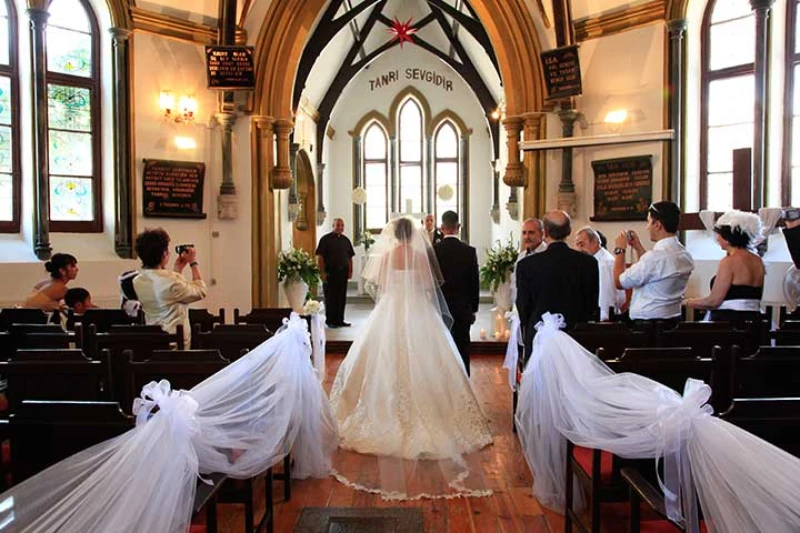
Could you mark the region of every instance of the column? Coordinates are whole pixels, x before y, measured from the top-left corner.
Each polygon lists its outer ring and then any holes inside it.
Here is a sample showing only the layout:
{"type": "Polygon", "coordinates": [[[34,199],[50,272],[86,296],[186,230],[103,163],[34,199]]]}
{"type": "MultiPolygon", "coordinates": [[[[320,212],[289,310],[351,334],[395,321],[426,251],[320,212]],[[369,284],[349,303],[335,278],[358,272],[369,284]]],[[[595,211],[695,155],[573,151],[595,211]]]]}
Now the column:
{"type": "MultiPolygon", "coordinates": [[[[562,175],[558,190],[558,208],[565,211],[572,217],[577,216],[577,206],[574,182],[572,179],[572,166],[573,152],[572,148],[562,148],[562,175]]],[[[575,109],[562,109],[558,113],[562,123],[562,137],[566,138],[574,136],[574,124],[580,115],[575,109]]]]}
{"type": "MultiPolygon", "coordinates": [[[[543,170],[544,161],[542,152],[536,151],[526,151],[523,156],[523,161],[526,177],[526,184],[523,193],[523,218],[539,217],[545,211],[546,195],[546,175],[543,170]]],[[[524,122],[524,137],[526,141],[540,140],[545,118],[543,113],[536,112],[523,114],[524,122]]]]}
{"type": "Polygon", "coordinates": [[[236,188],[233,180],[232,161],[232,131],[237,119],[236,113],[224,111],[215,115],[216,120],[222,126],[222,181],[217,199],[218,213],[219,220],[232,220],[238,218],[238,209],[236,197],[236,188]]]}
{"type": "Polygon", "coordinates": [[[765,179],[767,170],[766,159],[767,148],[766,144],[767,122],[767,110],[765,105],[767,98],[766,88],[768,83],[768,40],[769,36],[768,27],[768,21],[774,0],[750,0],[751,7],[755,11],[756,27],[756,46],[754,66],[755,72],[754,140],[752,165],[753,171],[753,179],[752,183],[753,197],[752,206],[755,211],[764,206],[766,195],[765,179]]]}
{"type": "Polygon", "coordinates": [[[289,136],[293,127],[293,122],[288,119],[278,119],[274,121],[273,126],[277,139],[277,158],[275,166],[271,171],[271,180],[273,189],[289,189],[292,179],[291,170],[289,166],[289,136]]]}
{"type": "Polygon", "coordinates": [[[400,205],[399,192],[399,186],[397,174],[397,136],[390,136],[389,141],[389,159],[388,163],[389,167],[389,177],[390,199],[389,214],[395,211],[399,212],[403,212],[403,206],[400,205]]]}
{"type": "MultiPolygon", "coordinates": [[[[288,208],[288,217],[291,222],[297,221],[299,213],[302,208],[298,200],[297,191],[297,168],[296,161],[297,153],[300,147],[299,143],[291,142],[290,145],[290,154],[289,161],[292,179],[290,189],[289,187],[288,208]]],[[[303,229],[298,226],[298,229],[303,229]]]]}
{"type": "Polygon", "coordinates": [[[114,180],[116,188],[115,203],[115,251],[120,258],[132,258],[133,212],[134,207],[132,203],[131,155],[133,151],[131,140],[130,68],[129,39],[132,31],[122,28],[111,28],[112,44],[112,74],[113,78],[112,111],[114,119],[113,138],[114,170],[114,180]]]}
{"type": "Polygon", "coordinates": [[[274,137],[272,117],[254,116],[250,118],[253,126],[251,133],[251,145],[253,149],[252,214],[252,274],[253,278],[252,295],[252,307],[273,307],[277,305],[278,299],[277,268],[277,251],[280,247],[279,227],[275,219],[275,199],[270,180],[274,157],[273,149],[274,137]]]}
{"type": "MultiPolygon", "coordinates": [[[[362,136],[355,133],[352,137],[353,182],[353,189],[364,186],[362,151],[362,136]]],[[[365,225],[364,216],[364,209],[362,205],[353,203],[354,242],[359,242],[365,225]]]]}
{"type": "Polygon", "coordinates": [[[683,38],[688,26],[688,20],[682,18],[669,21],[667,25],[670,37],[669,64],[669,126],[674,132],[674,140],[669,144],[670,158],[669,175],[662,192],[663,198],[673,201],[682,207],[685,203],[682,175],[683,163],[683,145],[684,141],[683,126],[683,79],[684,61],[683,38]]]}
{"type": "Polygon", "coordinates": [[[325,164],[321,162],[317,162],[317,204],[316,208],[317,212],[316,222],[318,227],[321,227],[324,223],[327,217],[327,213],[325,209],[323,198],[324,172],[325,164]]]}
{"type": "Polygon", "coordinates": [[[499,171],[499,159],[490,161],[492,176],[492,206],[490,212],[490,216],[494,224],[500,224],[499,192],[499,184],[500,180],[499,171]]]}
{"type": "Polygon", "coordinates": [[[28,13],[31,23],[30,28],[33,110],[32,114],[33,128],[34,182],[34,212],[33,245],[36,256],[41,260],[49,259],[51,253],[49,223],[50,200],[49,195],[49,175],[47,111],[46,56],[46,40],[45,31],[49,15],[45,6],[28,8],[28,13]]]}
{"type": "Polygon", "coordinates": [[[460,136],[460,148],[461,158],[460,173],[462,208],[461,218],[462,222],[462,239],[469,242],[469,230],[470,226],[469,222],[470,210],[469,201],[470,197],[469,193],[470,171],[470,148],[469,135],[463,132],[460,136]]]}
{"type": "Polygon", "coordinates": [[[426,159],[425,188],[426,193],[423,197],[422,211],[426,213],[434,213],[435,199],[438,191],[434,190],[435,186],[434,173],[434,156],[433,137],[429,135],[425,140],[426,159]]]}
{"type": "Polygon", "coordinates": [[[522,117],[516,117],[509,117],[503,120],[503,124],[506,129],[508,153],[508,162],[503,180],[505,184],[511,188],[509,198],[506,207],[512,220],[519,220],[519,206],[517,196],[517,187],[525,186],[525,180],[524,169],[520,158],[519,139],[523,121],[522,117]]]}

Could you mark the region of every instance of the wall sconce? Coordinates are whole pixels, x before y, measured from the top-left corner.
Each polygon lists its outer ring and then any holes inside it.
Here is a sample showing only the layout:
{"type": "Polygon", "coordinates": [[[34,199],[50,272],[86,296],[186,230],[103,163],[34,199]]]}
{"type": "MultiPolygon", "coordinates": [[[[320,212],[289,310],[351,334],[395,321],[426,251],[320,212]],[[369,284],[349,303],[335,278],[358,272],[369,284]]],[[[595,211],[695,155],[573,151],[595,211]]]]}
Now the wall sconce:
{"type": "Polygon", "coordinates": [[[623,109],[609,111],[606,115],[604,121],[608,128],[612,133],[616,133],[619,131],[621,124],[625,122],[628,118],[628,114],[627,110],[623,109]]]}
{"type": "Polygon", "coordinates": [[[195,139],[190,137],[176,136],[174,140],[175,146],[179,149],[186,150],[193,149],[197,149],[197,143],[195,139]]]}
{"type": "Polygon", "coordinates": [[[194,97],[185,95],[181,96],[176,107],[175,95],[170,91],[161,91],[159,101],[160,107],[164,121],[189,124],[194,121],[197,108],[197,103],[194,97]]]}

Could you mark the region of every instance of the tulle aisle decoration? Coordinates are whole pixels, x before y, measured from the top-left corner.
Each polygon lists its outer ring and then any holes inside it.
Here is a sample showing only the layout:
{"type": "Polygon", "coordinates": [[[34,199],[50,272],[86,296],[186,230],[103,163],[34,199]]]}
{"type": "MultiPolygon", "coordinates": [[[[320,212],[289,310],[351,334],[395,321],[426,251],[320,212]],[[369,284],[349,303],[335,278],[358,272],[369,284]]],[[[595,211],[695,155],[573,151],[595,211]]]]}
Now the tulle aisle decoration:
{"type": "Polygon", "coordinates": [[[631,373],[616,374],[561,330],[563,318],[546,313],[537,328],[532,355],[524,370],[516,419],[524,454],[533,474],[535,496],[545,505],[560,512],[564,510],[566,437],[577,445],[603,449],[625,458],[653,458],[664,461],[664,477],[659,479],[670,519],[684,523],[689,532],[698,532],[698,513],[695,503],[698,495],[709,532],[744,533],[758,532],[787,533],[800,531],[800,492],[796,489],[800,475],[800,460],[741,429],[713,416],[711,407],[707,405],[712,390],[700,381],[688,379],[683,395],[650,379],[631,373]]]}
{"type": "Polygon", "coordinates": [[[338,430],[330,405],[310,362],[311,348],[306,322],[294,314],[279,333],[234,363],[188,391],[172,391],[167,381],[149,383],[133,406],[138,419],[135,429],[70,457],[0,495],[0,522],[17,532],[58,533],[114,532],[123,533],[185,533],[189,525],[198,475],[221,472],[235,478],[247,479],[264,471],[292,452],[294,460],[292,478],[325,477],[331,474],[331,458],[338,444],[338,430]]]}

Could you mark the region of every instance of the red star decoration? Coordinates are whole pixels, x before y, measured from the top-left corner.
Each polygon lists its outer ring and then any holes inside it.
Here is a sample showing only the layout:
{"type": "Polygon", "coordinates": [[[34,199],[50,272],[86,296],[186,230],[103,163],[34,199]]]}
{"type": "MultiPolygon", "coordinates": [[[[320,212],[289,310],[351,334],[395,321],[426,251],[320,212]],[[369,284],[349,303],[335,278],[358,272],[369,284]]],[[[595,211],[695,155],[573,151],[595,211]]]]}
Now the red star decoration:
{"type": "Polygon", "coordinates": [[[402,22],[395,18],[391,28],[386,29],[388,32],[394,34],[394,39],[399,40],[400,47],[402,48],[405,41],[413,43],[412,35],[417,32],[417,29],[412,27],[412,20],[410,17],[406,22],[402,22]]]}

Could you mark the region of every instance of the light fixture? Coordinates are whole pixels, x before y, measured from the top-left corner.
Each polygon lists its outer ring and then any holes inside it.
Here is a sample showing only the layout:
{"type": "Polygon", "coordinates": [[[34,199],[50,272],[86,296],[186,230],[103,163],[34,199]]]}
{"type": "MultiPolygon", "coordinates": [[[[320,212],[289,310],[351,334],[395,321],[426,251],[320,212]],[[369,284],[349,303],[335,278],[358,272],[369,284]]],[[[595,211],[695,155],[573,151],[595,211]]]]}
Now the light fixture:
{"type": "Polygon", "coordinates": [[[197,149],[197,143],[195,139],[190,137],[176,136],[174,140],[175,145],[179,149],[197,149]]]}
{"type": "Polygon", "coordinates": [[[499,120],[501,114],[499,109],[496,109],[491,112],[491,118],[494,120],[499,120]]]}
{"type": "Polygon", "coordinates": [[[616,109],[608,112],[605,117],[604,121],[610,131],[616,133],[619,129],[622,123],[626,121],[628,117],[628,111],[625,109],[616,109]]]}
{"type": "Polygon", "coordinates": [[[162,91],[160,94],[159,103],[163,118],[166,122],[187,123],[191,123],[194,121],[197,108],[197,104],[196,100],[193,96],[183,95],[179,98],[177,106],[175,96],[171,91],[162,91]]]}

